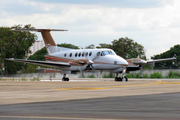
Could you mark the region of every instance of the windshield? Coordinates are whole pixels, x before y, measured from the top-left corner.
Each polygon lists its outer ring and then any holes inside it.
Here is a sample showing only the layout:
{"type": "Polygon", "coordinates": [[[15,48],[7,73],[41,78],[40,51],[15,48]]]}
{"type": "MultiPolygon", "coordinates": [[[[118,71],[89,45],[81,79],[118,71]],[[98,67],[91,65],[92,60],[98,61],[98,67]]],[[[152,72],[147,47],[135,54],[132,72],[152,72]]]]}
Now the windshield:
{"type": "Polygon", "coordinates": [[[104,55],[107,55],[111,53],[108,51],[102,51],[104,55]]]}
{"type": "Polygon", "coordinates": [[[108,51],[102,51],[103,55],[116,55],[114,51],[112,50],[108,51]]]}
{"type": "Polygon", "coordinates": [[[112,50],[109,52],[113,55],[116,55],[116,53],[112,50]]]}

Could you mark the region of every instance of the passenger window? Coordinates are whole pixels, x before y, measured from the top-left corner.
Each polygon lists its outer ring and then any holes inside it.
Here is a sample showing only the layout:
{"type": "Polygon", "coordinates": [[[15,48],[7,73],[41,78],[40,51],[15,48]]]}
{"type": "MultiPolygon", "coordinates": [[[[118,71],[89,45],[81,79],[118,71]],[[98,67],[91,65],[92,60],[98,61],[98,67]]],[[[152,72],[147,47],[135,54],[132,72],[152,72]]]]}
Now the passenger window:
{"type": "Polygon", "coordinates": [[[100,52],[97,52],[97,56],[101,55],[100,54],[100,52]]]}
{"type": "Polygon", "coordinates": [[[72,53],[71,52],[69,56],[72,57],[72,53]]]}
{"type": "Polygon", "coordinates": [[[81,53],[79,53],[79,58],[81,55],[81,53]]]}
{"type": "Polygon", "coordinates": [[[82,56],[83,58],[85,53],[83,51],[82,56]]]}
{"type": "Polygon", "coordinates": [[[86,56],[88,56],[88,52],[86,52],[86,56]]]}
{"type": "Polygon", "coordinates": [[[89,55],[90,57],[92,54],[92,52],[90,52],[89,55]]]}
{"type": "Polygon", "coordinates": [[[75,57],[77,57],[78,52],[77,54],[76,52],[75,57]]]}
{"type": "Polygon", "coordinates": [[[64,54],[64,57],[66,57],[66,54],[64,54]]]}

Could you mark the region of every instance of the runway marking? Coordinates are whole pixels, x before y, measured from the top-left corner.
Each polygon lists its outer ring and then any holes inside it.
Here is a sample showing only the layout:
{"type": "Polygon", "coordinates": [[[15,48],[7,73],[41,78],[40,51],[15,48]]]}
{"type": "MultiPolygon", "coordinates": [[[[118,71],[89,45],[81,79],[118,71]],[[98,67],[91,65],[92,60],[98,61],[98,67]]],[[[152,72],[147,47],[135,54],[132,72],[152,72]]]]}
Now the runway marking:
{"type": "Polygon", "coordinates": [[[153,85],[162,84],[175,84],[180,85],[180,82],[162,82],[162,80],[158,80],[157,82],[153,83],[142,84],[132,85],[123,85],[119,86],[105,87],[79,87],[65,88],[58,88],[53,90],[96,90],[111,89],[118,88],[125,87],[123,88],[130,87],[138,87],[145,86],[149,86],[155,84],[153,85]]]}

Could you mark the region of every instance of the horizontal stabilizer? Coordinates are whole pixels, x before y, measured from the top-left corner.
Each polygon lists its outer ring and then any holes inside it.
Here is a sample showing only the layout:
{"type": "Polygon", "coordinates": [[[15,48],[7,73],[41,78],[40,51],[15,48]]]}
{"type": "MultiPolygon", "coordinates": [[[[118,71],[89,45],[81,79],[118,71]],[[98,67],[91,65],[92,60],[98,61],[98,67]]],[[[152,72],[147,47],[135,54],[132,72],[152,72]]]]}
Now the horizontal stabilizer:
{"type": "Polygon", "coordinates": [[[11,31],[34,31],[38,32],[47,31],[67,31],[69,30],[61,29],[11,29],[11,31]]]}
{"type": "Polygon", "coordinates": [[[59,62],[43,61],[30,60],[18,59],[11,58],[7,58],[4,60],[13,61],[27,63],[29,63],[39,65],[53,67],[58,67],[56,68],[63,67],[70,67],[71,65],[69,63],[59,62]]]}

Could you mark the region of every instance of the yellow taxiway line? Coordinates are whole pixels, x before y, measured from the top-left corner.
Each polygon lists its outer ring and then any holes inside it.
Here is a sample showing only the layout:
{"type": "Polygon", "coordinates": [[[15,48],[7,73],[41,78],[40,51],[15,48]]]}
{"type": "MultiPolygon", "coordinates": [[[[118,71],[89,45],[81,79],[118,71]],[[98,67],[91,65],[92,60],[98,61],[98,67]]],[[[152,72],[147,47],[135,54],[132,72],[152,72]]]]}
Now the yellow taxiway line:
{"type": "Polygon", "coordinates": [[[158,84],[175,84],[180,85],[180,82],[162,82],[162,80],[158,80],[157,82],[153,83],[142,84],[132,85],[123,85],[119,86],[105,87],[76,87],[66,88],[62,88],[52,89],[55,90],[98,90],[107,89],[111,89],[125,87],[138,87],[145,86],[149,86],[155,84],[153,85],[158,84]]]}

